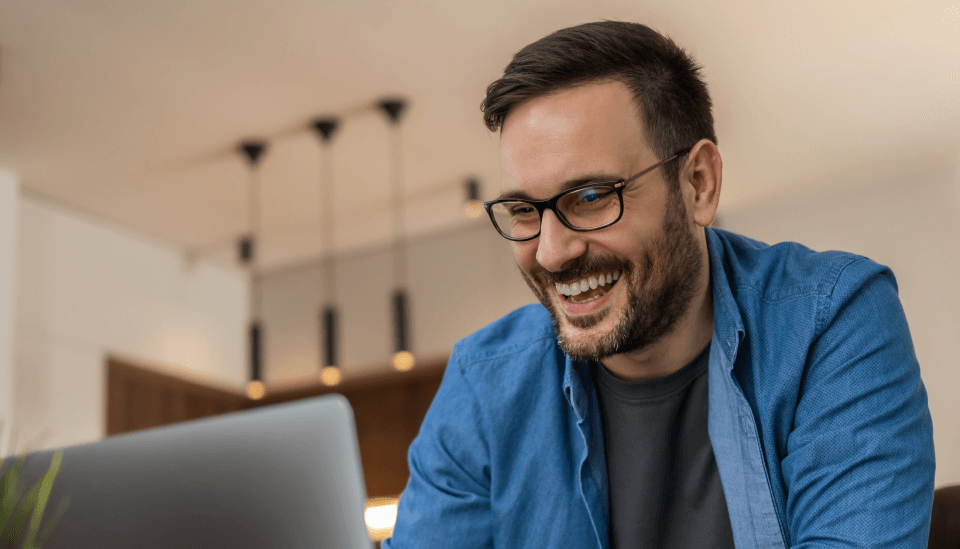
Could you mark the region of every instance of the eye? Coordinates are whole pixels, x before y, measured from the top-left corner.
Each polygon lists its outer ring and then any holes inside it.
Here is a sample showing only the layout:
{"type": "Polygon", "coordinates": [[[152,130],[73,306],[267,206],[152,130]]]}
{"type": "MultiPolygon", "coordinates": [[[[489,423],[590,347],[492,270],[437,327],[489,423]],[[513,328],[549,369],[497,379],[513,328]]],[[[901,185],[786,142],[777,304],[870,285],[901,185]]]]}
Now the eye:
{"type": "Polygon", "coordinates": [[[600,199],[601,195],[597,191],[597,189],[593,188],[589,188],[577,192],[577,200],[581,202],[586,203],[592,202],[600,199]]]}
{"type": "Polygon", "coordinates": [[[597,205],[606,201],[615,191],[610,188],[601,186],[599,187],[591,187],[580,190],[575,193],[575,200],[574,202],[576,206],[588,206],[597,205]]]}
{"type": "Polygon", "coordinates": [[[532,214],[536,214],[536,208],[535,208],[529,204],[521,202],[508,204],[507,208],[510,215],[514,217],[523,217],[528,216],[532,214]]]}

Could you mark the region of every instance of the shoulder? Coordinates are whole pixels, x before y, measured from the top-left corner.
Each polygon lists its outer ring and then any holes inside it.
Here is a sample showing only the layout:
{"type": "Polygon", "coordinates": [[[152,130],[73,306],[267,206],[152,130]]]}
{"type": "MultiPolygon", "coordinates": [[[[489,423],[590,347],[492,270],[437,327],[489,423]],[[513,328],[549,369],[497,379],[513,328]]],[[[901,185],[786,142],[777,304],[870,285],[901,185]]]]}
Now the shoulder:
{"type": "Polygon", "coordinates": [[[886,277],[895,284],[892,274],[888,268],[860,255],[841,251],[818,252],[796,242],[786,242],[770,245],[727,231],[708,229],[708,238],[713,274],[721,274],[736,297],[758,298],[768,303],[790,300],[804,296],[819,297],[832,295],[835,290],[858,286],[878,275],[886,277]]]}
{"type": "Polygon", "coordinates": [[[508,408],[519,401],[523,401],[530,406],[542,396],[553,393],[560,394],[566,358],[559,347],[550,316],[546,309],[540,304],[532,304],[516,310],[456,343],[447,368],[449,375],[455,375],[466,383],[483,407],[508,408]]]}
{"type": "Polygon", "coordinates": [[[454,354],[460,363],[465,366],[489,361],[509,356],[521,355],[536,346],[555,344],[556,340],[549,314],[541,304],[532,304],[517,309],[458,342],[454,349],[454,354]]]}

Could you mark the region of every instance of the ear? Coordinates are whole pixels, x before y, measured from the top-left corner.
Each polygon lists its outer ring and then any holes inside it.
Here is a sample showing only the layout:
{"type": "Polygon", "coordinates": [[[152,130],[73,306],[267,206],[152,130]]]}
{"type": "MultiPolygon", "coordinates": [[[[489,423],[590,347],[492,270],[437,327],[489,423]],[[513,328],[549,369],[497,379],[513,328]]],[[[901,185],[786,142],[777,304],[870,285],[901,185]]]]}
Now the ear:
{"type": "Polygon", "coordinates": [[[703,139],[694,146],[688,156],[686,164],[680,175],[681,182],[684,192],[684,196],[687,201],[688,211],[692,216],[697,225],[704,227],[711,225],[715,218],[720,196],[722,177],[722,160],[719,152],[715,144],[709,140],[703,139]]]}

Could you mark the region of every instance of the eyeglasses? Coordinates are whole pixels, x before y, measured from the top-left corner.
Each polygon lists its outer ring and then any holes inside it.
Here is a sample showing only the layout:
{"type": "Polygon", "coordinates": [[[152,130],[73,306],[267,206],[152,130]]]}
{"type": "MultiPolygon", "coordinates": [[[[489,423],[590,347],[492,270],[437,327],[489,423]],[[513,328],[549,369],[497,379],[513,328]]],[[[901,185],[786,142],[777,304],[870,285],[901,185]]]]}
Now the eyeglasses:
{"type": "Polygon", "coordinates": [[[563,225],[575,231],[585,232],[609,227],[619,221],[623,214],[622,192],[625,186],[653,170],[687,153],[691,149],[685,149],[629,178],[616,181],[591,183],[575,186],[549,199],[541,200],[533,200],[513,198],[501,199],[485,202],[484,206],[497,231],[505,238],[512,241],[527,241],[536,238],[540,235],[543,212],[548,209],[554,212],[563,225]]]}

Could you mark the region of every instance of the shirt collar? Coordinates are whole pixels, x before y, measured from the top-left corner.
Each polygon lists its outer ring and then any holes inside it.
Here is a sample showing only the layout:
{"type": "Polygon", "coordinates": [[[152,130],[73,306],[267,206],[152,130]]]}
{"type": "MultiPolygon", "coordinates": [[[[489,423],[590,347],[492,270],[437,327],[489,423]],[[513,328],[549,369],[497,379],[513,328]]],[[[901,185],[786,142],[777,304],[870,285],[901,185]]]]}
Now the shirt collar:
{"type": "Polygon", "coordinates": [[[710,277],[714,308],[714,339],[719,342],[722,350],[729,360],[730,365],[734,364],[739,346],[746,335],[739,309],[732,293],[730,279],[732,262],[728,259],[732,255],[728,249],[722,232],[712,228],[706,228],[706,236],[710,265],[710,277]]]}

